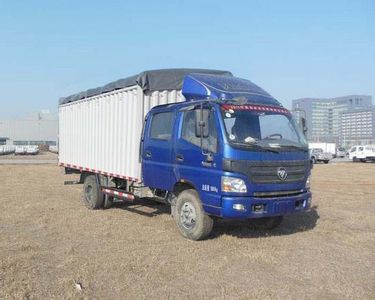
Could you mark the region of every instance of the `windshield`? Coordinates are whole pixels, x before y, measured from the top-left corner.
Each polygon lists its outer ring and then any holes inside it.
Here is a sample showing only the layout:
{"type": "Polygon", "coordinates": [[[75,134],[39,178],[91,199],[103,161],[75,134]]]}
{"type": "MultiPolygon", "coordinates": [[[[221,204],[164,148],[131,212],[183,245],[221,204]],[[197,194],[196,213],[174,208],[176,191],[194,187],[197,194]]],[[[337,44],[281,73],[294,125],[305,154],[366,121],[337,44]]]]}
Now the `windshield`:
{"type": "Polygon", "coordinates": [[[288,110],[276,107],[249,105],[222,105],[222,114],[225,125],[227,136],[230,142],[238,145],[249,146],[257,146],[276,149],[279,148],[307,148],[307,142],[303,134],[295,121],[290,114],[288,110]]]}

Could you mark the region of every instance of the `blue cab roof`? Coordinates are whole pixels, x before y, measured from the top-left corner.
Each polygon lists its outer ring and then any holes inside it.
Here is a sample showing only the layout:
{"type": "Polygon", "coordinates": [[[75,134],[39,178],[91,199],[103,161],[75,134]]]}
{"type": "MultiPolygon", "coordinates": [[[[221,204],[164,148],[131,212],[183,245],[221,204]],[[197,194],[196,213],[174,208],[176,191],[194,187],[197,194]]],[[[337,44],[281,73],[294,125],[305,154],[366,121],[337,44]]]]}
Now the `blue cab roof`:
{"type": "Polygon", "coordinates": [[[248,80],[236,77],[223,75],[192,73],[193,74],[186,75],[183,82],[182,93],[187,101],[194,101],[206,99],[223,101],[230,100],[239,101],[242,103],[246,103],[270,105],[281,106],[281,103],[264,90],[255,84],[248,80]]]}

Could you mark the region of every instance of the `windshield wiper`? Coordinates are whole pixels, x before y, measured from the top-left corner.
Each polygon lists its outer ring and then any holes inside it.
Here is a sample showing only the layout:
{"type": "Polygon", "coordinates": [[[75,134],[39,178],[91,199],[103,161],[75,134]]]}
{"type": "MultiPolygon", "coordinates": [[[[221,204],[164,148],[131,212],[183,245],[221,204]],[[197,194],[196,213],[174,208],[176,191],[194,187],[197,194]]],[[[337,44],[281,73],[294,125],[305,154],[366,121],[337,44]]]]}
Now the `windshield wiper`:
{"type": "Polygon", "coordinates": [[[308,150],[309,149],[303,146],[291,145],[284,145],[280,144],[280,147],[285,148],[295,149],[300,150],[307,152],[308,150]]]}
{"type": "Polygon", "coordinates": [[[279,150],[281,149],[270,147],[265,147],[258,144],[253,143],[253,144],[242,143],[236,142],[230,142],[233,144],[242,147],[244,147],[252,149],[257,149],[266,151],[275,153],[279,153],[279,150]]]}

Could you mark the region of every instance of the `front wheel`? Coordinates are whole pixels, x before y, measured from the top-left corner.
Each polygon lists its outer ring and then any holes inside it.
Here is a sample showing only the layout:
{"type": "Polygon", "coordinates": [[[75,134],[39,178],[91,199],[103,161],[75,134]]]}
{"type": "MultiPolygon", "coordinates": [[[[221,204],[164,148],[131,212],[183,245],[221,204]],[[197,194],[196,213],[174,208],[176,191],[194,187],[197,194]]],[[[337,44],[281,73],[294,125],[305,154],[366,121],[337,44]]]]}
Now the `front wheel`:
{"type": "Polygon", "coordinates": [[[256,229],[263,230],[271,230],[277,227],[281,224],[283,220],[283,216],[278,216],[274,217],[270,217],[255,219],[251,219],[249,220],[251,225],[253,225],[256,229]]]}
{"type": "Polygon", "coordinates": [[[192,240],[201,240],[205,238],[209,235],[212,230],[213,226],[213,221],[211,217],[207,215],[204,211],[198,194],[195,190],[190,189],[182,192],[178,195],[176,202],[176,212],[174,216],[177,226],[181,234],[185,237],[192,240]]]}

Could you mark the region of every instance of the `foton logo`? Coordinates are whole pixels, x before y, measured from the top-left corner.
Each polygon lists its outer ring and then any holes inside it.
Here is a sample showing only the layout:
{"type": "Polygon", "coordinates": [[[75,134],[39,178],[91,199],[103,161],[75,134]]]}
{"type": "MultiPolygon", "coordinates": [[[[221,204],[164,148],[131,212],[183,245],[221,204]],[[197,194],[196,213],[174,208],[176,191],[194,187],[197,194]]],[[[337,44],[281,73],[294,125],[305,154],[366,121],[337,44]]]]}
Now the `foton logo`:
{"type": "Polygon", "coordinates": [[[287,171],[284,167],[279,167],[277,170],[277,174],[280,180],[282,180],[282,181],[286,180],[287,176],[288,176],[287,171]]]}

